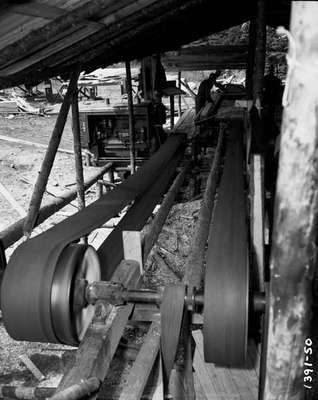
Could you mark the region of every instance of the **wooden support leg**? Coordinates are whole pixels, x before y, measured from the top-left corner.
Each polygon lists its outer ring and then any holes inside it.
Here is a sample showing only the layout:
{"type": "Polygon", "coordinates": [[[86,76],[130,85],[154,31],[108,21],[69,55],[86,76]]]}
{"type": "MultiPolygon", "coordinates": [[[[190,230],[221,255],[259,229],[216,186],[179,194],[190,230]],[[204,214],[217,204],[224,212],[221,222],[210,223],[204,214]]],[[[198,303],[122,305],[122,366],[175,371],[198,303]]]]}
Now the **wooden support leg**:
{"type": "Polygon", "coordinates": [[[129,122],[129,126],[130,148],[130,167],[131,173],[132,175],[135,171],[135,147],[134,126],[134,120],[133,103],[132,88],[131,79],[131,75],[130,62],[126,60],[125,66],[126,64],[126,70],[127,90],[128,102],[129,122]]]}
{"type": "Polygon", "coordinates": [[[298,400],[304,399],[306,386],[309,394],[314,381],[318,377],[313,375],[316,371],[309,366],[306,375],[304,361],[310,364],[312,360],[310,341],[310,326],[312,299],[312,286],[314,271],[316,225],[318,189],[317,182],[318,171],[317,156],[318,91],[315,83],[318,67],[318,2],[296,1],[292,3],[291,22],[291,34],[293,38],[293,45],[289,47],[289,58],[297,57],[287,73],[288,89],[282,127],[280,157],[275,205],[274,228],[270,261],[271,278],[270,283],[268,334],[265,387],[261,398],[265,400],[281,399],[298,400]]]}
{"type": "Polygon", "coordinates": [[[174,125],[174,114],[175,110],[174,103],[174,96],[172,96],[174,95],[170,96],[170,129],[173,129],[174,125]]]}
{"type": "Polygon", "coordinates": [[[78,70],[72,73],[67,92],[65,96],[52,134],[48,146],[33,192],[30,203],[27,217],[26,218],[24,226],[24,234],[27,238],[30,237],[31,233],[36,221],[42,200],[42,199],[47,183],[53,164],[57,150],[59,146],[61,138],[64,128],[74,91],[77,90],[77,82],[80,71],[78,70]]]}
{"type": "Polygon", "coordinates": [[[265,59],[266,53],[266,32],[265,9],[265,0],[257,0],[256,21],[256,36],[255,59],[253,79],[253,99],[254,103],[259,111],[261,107],[263,87],[264,81],[265,59]]]}
{"type": "Polygon", "coordinates": [[[83,175],[82,152],[80,131],[79,118],[78,95],[78,91],[74,90],[72,97],[72,127],[74,147],[75,164],[76,174],[76,179],[78,202],[78,206],[79,210],[84,209],[85,205],[84,176],[83,175]]]}
{"type": "MultiPolygon", "coordinates": [[[[182,112],[182,108],[181,103],[182,99],[181,95],[178,95],[178,116],[181,117],[182,112]]],[[[178,87],[181,91],[181,71],[178,71],[178,87]]]]}

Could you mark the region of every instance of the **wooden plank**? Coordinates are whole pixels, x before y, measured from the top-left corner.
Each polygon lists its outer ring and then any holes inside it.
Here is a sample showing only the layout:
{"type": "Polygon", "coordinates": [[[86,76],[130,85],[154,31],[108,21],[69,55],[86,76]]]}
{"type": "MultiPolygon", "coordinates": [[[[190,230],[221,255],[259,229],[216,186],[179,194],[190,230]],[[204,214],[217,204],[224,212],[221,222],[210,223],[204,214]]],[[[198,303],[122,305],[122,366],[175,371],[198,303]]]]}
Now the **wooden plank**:
{"type": "MultiPolygon", "coordinates": [[[[96,377],[103,381],[109,369],[110,364],[118,345],[128,320],[133,308],[132,304],[118,307],[108,305],[106,308],[106,315],[100,315],[100,310],[96,310],[94,319],[78,349],[76,356],[75,364],[64,376],[58,387],[57,391],[63,390],[68,387],[78,383],[82,380],[88,379],[92,377],[96,377]]],[[[113,276],[112,281],[120,283],[129,288],[136,288],[140,277],[138,263],[131,261],[122,261],[113,276]]]]}
{"type": "Polygon", "coordinates": [[[250,172],[250,178],[251,212],[251,220],[252,257],[253,267],[257,275],[254,290],[260,291],[264,292],[264,194],[264,165],[263,156],[258,154],[251,155],[250,172]]]}
{"type": "Polygon", "coordinates": [[[164,394],[163,375],[163,368],[161,355],[159,355],[158,377],[157,380],[156,388],[153,395],[151,400],[164,400],[164,394]]]}
{"type": "MultiPolygon", "coordinates": [[[[30,3],[14,5],[13,7],[10,7],[10,13],[20,14],[28,16],[44,18],[44,19],[53,20],[65,16],[65,13],[72,11],[51,5],[46,4],[37,2],[30,3]]],[[[83,24],[95,27],[95,29],[100,29],[105,27],[105,25],[101,23],[92,20],[84,19],[78,22],[78,24],[83,24]]]]}
{"type": "Polygon", "coordinates": [[[284,111],[282,128],[277,186],[275,201],[275,211],[270,262],[271,277],[269,298],[268,335],[265,387],[262,399],[287,399],[300,400],[307,397],[304,385],[308,386],[308,396],[316,375],[309,371],[304,376],[304,361],[311,363],[311,358],[304,352],[313,348],[304,341],[312,336],[310,326],[312,307],[312,287],[316,265],[317,250],[315,245],[317,228],[318,193],[317,178],[318,174],[317,153],[317,123],[318,95],[317,86],[312,84],[316,78],[318,63],[318,19],[318,2],[298,1],[292,3],[290,31],[292,43],[289,48],[290,65],[287,76],[288,88],[284,96],[284,111]]]}
{"type": "Polygon", "coordinates": [[[203,347],[203,337],[201,331],[193,331],[192,334],[196,343],[196,348],[194,358],[194,367],[197,372],[198,377],[206,395],[209,400],[226,400],[230,399],[255,400],[257,399],[258,389],[258,378],[253,368],[249,365],[244,369],[219,367],[214,364],[204,362],[203,347]]]}
{"type": "Polygon", "coordinates": [[[150,373],[158,353],[160,344],[160,322],[153,322],[150,327],[143,344],[131,369],[122,391],[119,397],[119,400],[136,400],[140,399],[147,382],[150,373]]]}
{"type": "Polygon", "coordinates": [[[139,263],[140,267],[140,273],[142,276],[143,272],[143,264],[141,240],[141,232],[139,231],[122,231],[124,258],[126,260],[134,260],[139,263]]]}
{"type": "MultiPolygon", "coordinates": [[[[99,23],[103,23],[103,30],[100,25],[96,26],[86,26],[83,21],[84,26],[77,31],[65,36],[49,45],[34,52],[29,56],[15,62],[10,61],[7,65],[0,70],[0,76],[6,76],[11,75],[20,71],[33,64],[38,63],[51,56],[51,57],[56,58],[50,62],[51,66],[60,61],[59,56],[56,54],[66,49],[67,49],[69,58],[73,55],[78,54],[87,41],[89,44],[88,48],[92,47],[92,36],[94,36],[94,46],[101,42],[104,42],[106,36],[110,37],[118,27],[118,21],[122,26],[121,18],[127,17],[131,14],[136,14],[135,17],[140,17],[140,13],[137,12],[143,8],[159,1],[157,0],[140,0],[127,5],[120,10],[99,20],[99,23]],[[102,33],[98,33],[101,29],[102,33]]],[[[76,15],[85,15],[85,13],[70,12],[69,19],[71,21],[81,22],[76,15]]],[[[57,21],[56,25],[64,23],[64,18],[66,22],[66,17],[61,17],[61,21],[57,21]]],[[[56,27],[52,27],[51,31],[55,31],[56,27]]],[[[65,27],[69,28],[69,25],[65,23],[65,27]]],[[[99,7],[104,8],[101,4],[99,7]]]]}

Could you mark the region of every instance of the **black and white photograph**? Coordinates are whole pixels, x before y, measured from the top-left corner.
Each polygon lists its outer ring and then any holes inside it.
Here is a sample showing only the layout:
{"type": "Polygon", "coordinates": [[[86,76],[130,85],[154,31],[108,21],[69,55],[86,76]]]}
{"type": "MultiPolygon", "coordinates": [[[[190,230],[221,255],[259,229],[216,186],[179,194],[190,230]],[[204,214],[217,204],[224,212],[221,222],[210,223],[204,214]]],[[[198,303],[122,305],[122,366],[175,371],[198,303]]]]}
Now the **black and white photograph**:
{"type": "Polygon", "coordinates": [[[0,400],[318,400],[318,1],[263,0],[0,0],[0,400]]]}

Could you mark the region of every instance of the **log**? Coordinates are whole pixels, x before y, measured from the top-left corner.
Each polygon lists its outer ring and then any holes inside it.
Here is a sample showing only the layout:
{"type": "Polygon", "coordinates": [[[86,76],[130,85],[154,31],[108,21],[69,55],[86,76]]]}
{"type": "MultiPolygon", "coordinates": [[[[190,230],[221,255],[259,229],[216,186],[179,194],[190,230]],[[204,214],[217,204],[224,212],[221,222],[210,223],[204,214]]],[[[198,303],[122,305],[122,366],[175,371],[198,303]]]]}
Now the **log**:
{"type": "Polygon", "coordinates": [[[189,167],[191,163],[187,163],[182,169],[174,181],[164,199],[159,210],[151,224],[150,230],[145,236],[143,242],[143,261],[145,265],[149,254],[160,233],[168,215],[173,204],[175,198],[184,180],[189,167]]]}
{"type": "Polygon", "coordinates": [[[202,205],[200,209],[195,233],[189,256],[188,256],[185,268],[184,282],[188,287],[188,294],[192,295],[194,288],[199,289],[202,281],[203,265],[206,244],[208,237],[215,195],[218,181],[222,150],[225,133],[223,128],[221,128],[211,170],[208,177],[207,184],[203,199],[202,205]]]}
{"type": "Polygon", "coordinates": [[[317,183],[318,170],[317,157],[317,123],[318,91],[313,82],[317,80],[318,57],[318,20],[318,2],[299,1],[292,2],[291,23],[292,44],[289,48],[289,66],[285,96],[286,100],[282,126],[280,155],[274,218],[274,229],[270,260],[271,279],[270,283],[268,333],[265,386],[261,399],[268,400],[281,399],[300,400],[305,398],[305,384],[308,388],[308,395],[313,382],[313,368],[305,368],[304,361],[311,364],[310,342],[310,326],[314,267],[316,224],[318,190],[317,183]]]}
{"type": "Polygon", "coordinates": [[[129,150],[130,154],[130,169],[132,175],[135,171],[135,147],[134,126],[134,122],[133,99],[132,93],[131,72],[130,63],[131,62],[127,61],[125,62],[126,72],[127,91],[128,103],[129,125],[129,134],[130,146],[129,150]]]}
{"type": "MultiPolygon", "coordinates": [[[[68,204],[76,198],[77,193],[76,188],[72,190],[67,190],[57,198],[53,198],[48,204],[44,206],[39,210],[38,217],[36,221],[35,226],[37,226],[59,210],[68,204]]],[[[23,229],[25,218],[22,218],[15,223],[11,225],[0,233],[0,242],[1,240],[5,249],[9,247],[17,241],[23,236],[23,229]]],[[[106,165],[98,170],[96,174],[95,174],[84,183],[85,191],[94,184],[112,167],[112,163],[107,163],[106,165]]]]}
{"type": "Polygon", "coordinates": [[[67,92],[65,96],[50,139],[46,154],[42,163],[41,170],[38,176],[31,199],[27,217],[26,217],[24,225],[24,235],[29,238],[35,224],[42,200],[42,199],[54,161],[57,149],[58,149],[66,121],[70,105],[74,91],[77,90],[77,81],[80,73],[79,69],[73,73],[67,92]]]}

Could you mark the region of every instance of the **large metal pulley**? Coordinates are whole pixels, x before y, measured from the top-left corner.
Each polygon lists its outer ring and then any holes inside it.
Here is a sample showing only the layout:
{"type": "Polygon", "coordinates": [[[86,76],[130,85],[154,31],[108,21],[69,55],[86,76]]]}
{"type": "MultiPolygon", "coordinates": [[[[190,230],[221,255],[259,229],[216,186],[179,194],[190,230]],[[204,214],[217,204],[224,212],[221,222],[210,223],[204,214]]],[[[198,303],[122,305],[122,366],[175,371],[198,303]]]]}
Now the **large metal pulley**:
{"type": "Polygon", "coordinates": [[[27,265],[21,277],[21,271],[9,266],[6,270],[3,278],[1,292],[1,305],[4,324],[11,337],[18,340],[61,343],[71,345],[78,345],[85,333],[94,315],[94,306],[90,304],[84,304],[80,307],[76,307],[76,282],[83,279],[87,282],[100,281],[100,266],[97,254],[93,247],[83,244],[77,244],[73,243],[64,248],[58,259],[57,263],[49,268],[44,265],[42,269],[35,270],[34,265],[27,265]],[[30,325],[21,322],[22,316],[24,321],[30,319],[30,325]],[[23,278],[23,286],[18,282],[23,278]]]}

